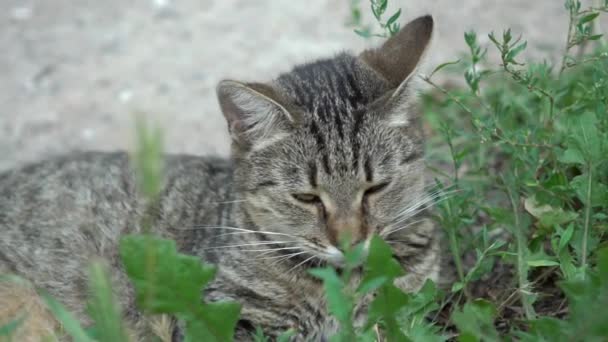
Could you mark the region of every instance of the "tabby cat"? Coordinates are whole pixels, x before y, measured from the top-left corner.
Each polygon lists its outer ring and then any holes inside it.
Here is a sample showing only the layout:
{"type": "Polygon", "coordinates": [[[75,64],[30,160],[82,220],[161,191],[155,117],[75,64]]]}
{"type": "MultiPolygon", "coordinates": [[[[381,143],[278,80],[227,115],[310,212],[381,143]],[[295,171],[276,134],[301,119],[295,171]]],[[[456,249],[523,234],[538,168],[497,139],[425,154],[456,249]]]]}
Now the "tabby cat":
{"type": "MultiPolygon", "coordinates": [[[[376,233],[392,245],[395,257],[409,272],[395,283],[407,292],[418,289],[427,278],[437,280],[439,272],[439,236],[423,207],[429,198],[425,191],[422,128],[414,107],[416,69],[430,41],[434,20],[428,15],[413,20],[380,46],[355,55],[346,53],[302,65],[268,83],[221,82],[216,89],[232,140],[232,159],[177,155],[167,156],[162,194],[158,202],[148,203],[137,190],[133,168],[126,153],[82,153],[28,165],[0,175],[0,272],[19,275],[51,293],[86,323],[86,266],[93,258],[102,257],[112,266],[114,284],[128,322],[138,332],[148,329],[143,316],[135,309],[133,292],[116,253],[121,235],[139,232],[142,215],[150,215],[154,233],[174,239],[181,251],[220,266],[216,280],[203,292],[207,301],[235,300],[243,304],[242,314],[234,339],[249,340],[254,329],[259,326],[271,337],[293,327],[298,341],[322,341],[336,332],[337,324],[327,311],[321,282],[308,274],[308,268],[328,263],[339,267],[344,257],[337,241],[347,232],[355,242],[367,242],[376,233]]],[[[6,316],[24,310],[31,310],[21,333],[30,337],[47,332],[54,324],[31,290],[2,283],[0,290],[0,323],[8,321],[6,316]]],[[[356,317],[363,317],[366,308],[364,302],[356,308],[356,317]]],[[[173,339],[181,337],[180,326],[173,327],[173,339]]]]}

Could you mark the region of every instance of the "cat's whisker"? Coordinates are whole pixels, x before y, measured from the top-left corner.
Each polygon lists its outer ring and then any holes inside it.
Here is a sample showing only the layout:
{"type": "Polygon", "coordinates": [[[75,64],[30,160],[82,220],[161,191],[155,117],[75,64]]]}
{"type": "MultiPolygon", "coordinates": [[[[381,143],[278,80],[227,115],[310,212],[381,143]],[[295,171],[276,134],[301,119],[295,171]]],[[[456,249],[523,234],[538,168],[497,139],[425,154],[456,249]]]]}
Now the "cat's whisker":
{"type": "Polygon", "coordinates": [[[205,250],[215,249],[230,248],[243,247],[252,246],[267,245],[278,244],[295,243],[295,241],[284,241],[268,242],[264,241],[264,242],[251,243],[243,244],[232,245],[220,246],[216,246],[204,248],[202,249],[205,250]]]}
{"type": "Polygon", "coordinates": [[[260,257],[256,257],[257,260],[268,260],[277,259],[276,262],[282,261],[284,259],[288,259],[301,254],[308,253],[305,251],[300,251],[302,252],[297,252],[285,255],[274,256],[259,258],[260,257]]]}
{"type": "Polygon", "coordinates": [[[211,204],[229,204],[238,203],[247,202],[250,200],[244,199],[239,199],[241,200],[224,201],[215,202],[211,202],[211,204]]]}
{"type": "Polygon", "coordinates": [[[239,232],[244,233],[242,234],[249,233],[253,234],[257,233],[269,235],[277,235],[286,236],[294,238],[297,238],[298,236],[290,234],[276,232],[260,230],[253,230],[236,227],[222,226],[212,226],[200,225],[196,225],[191,228],[178,228],[182,230],[197,229],[218,229],[233,230],[238,232],[228,233],[221,234],[216,236],[220,236],[230,234],[239,234],[239,232]]]}
{"type": "MultiPolygon", "coordinates": [[[[269,251],[262,252],[258,254],[255,258],[255,259],[259,259],[259,257],[273,253],[274,250],[272,249],[267,250],[269,251]]],[[[276,256],[278,257],[283,256],[285,255],[279,255],[281,256],[276,256]]]]}
{"type": "Polygon", "coordinates": [[[444,187],[443,188],[439,187],[438,186],[438,185],[434,183],[431,183],[426,185],[422,188],[426,191],[433,192],[445,192],[452,191],[456,186],[455,184],[451,184],[444,187]]]}
{"type": "Polygon", "coordinates": [[[432,207],[437,203],[430,203],[428,202],[424,204],[409,212],[408,215],[399,216],[398,215],[396,221],[395,219],[392,225],[398,225],[414,217],[421,212],[422,212],[432,207]]]}
{"type": "Polygon", "coordinates": [[[460,190],[455,190],[448,193],[446,193],[438,194],[432,197],[429,197],[423,204],[422,202],[416,206],[416,212],[414,215],[421,211],[421,210],[425,210],[442,202],[447,200],[460,190]],[[425,207],[420,210],[417,210],[424,205],[425,207]]]}
{"type": "Polygon", "coordinates": [[[314,258],[316,258],[316,256],[314,255],[306,259],[289,269],[285,274],[288,274],[294,271],[302,265],[314,258]]]}
{"type": "Polygon", "coordinates": [[[298,238],[300,236],[283,233],[274,232],[262,231],[248,231],[244,232],[236,232],[226,233],[215,235],[213,236],[215,237],[219,237],[231,235],[248,234],[256,234],[256,233],[260,234],[275,235],[286,236],[294,238],[298,238]]]}
{"type": "Polygon", "coordinates": [[[424,197],[420,200],[407,207],[402,211],[396,215],[396,219],[397,223],[399,223],[406,220],[422,211],[427,209],[447,199],[452,196],[452,195],[462,190],[457,189],[446,192],[438,192],[432,193],[424,197]]]}
{"type": "MultiPolygon", "coordinates": [[[[258,259],[262,256],[270,254],[278,250],[279,250],[283,249],[281,248],[277,249],[267,249],[267,251],[257,254],[255,258],[258,259]]],[[[300,247],[287,247],[289,248],[284,248],[287,249],[303,249],[300,247]]],[[[282,255],[275,256],[272,258],[278,258],[286,256],[284,254],[282,255]]]]}
{"type": "Polygon", "coordinates": [[[409,216],[412,212],[417,210],[418,209],[422,206],[427,204],[433,201],[436,197],[432,196],[426,196],[417,201],[412,203],[403,209],[396,216],[397,218],[409,216]]]}
{"type": "Polygon", "coordinates": [[[271,264],[271,266],[276,265],[282,262],[286,261],[295,257],[302,254],[309,253],[306,251],[302,251],[304,252],[301,252],[290,254],[286,256],[279,258],[271,264]]]}
{"type": "Polygon", "coordinates": [[[387,226],[397,226],[409,220],[414,217],[421,212],[425,211],[426,210],[431,207],[433,206],[431,205],[426,205],[422,207],[419,207],[415,210],[409,212],[407,215],[398,216],[387,226]]]}
{"type": "Polygon", "coordinates": [[[383,238],[402,230],[407,228],[418,223],[424,222],[426,220],[424,219],[420,219],[422,220],[417,220],[409,223],[401,227],[394,229],[389,230],[385,232],[381,232],[379,235],[383,238]]]}
{"type": "Polygon", "coordinates": [[[183,228],[178,228],[176,229],[185,230],[204,229],[220,229],[237,230],[250,231],[252,230],[229,226],[208,225],[194,225],[192,226],[183,228]]]}
{"type": "Polygon", "coordinates": [[[242,251],[247,252],[269,252],[282,250],[297,249],[301,249],[301,247],[281,247],[283,248],[279,248],[261,249],[245,249],[242,251]]]}

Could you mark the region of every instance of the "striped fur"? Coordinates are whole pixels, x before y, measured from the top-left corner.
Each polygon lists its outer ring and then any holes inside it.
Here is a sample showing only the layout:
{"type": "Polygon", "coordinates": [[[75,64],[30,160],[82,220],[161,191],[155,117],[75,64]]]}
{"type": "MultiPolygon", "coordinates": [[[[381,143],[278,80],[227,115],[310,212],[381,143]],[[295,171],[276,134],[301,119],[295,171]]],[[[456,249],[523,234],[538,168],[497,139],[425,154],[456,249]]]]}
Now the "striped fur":
{"type": "MultiPolygon", "coordinates": [[[[297,67],[268,83],[220,82],[217,95],[233,139],[233,160],[169,155],[159,203],[149,203],[138,194],[133,170],[125,153],[86,153],[35,164],[0,175],[0,271],[18,274],[52,293],[87,323],[84,301],[86,294],[85,268],[92,258],[103,257],[114,269],[113,280],[127,319],[139,330],[147,330],[144,318],[134,306],[133,293],[117,257],[116,245],[123,234],[139,232],[142,217],[152,221],[154,232],[176,240],[181,251],[218,265],[220,273],[204,293],[207,300],[238,300],[244,306],[235,339],[248,341],[254,328],[260,325],[269,336],[276,336],[286,329],[295,328],[297,341],[325,340],[339,328],[327,312],[322,284],[307,273],[309,267],[326,264],[341,265],[343,256],[338,243],[343,234],[365,243],[376,233],[394,246],[395,256],[410,272],[396,283],[405,290],[417,290],[427,278],[437,279],[439,268],[439,238],[425,211],[434,198],[425,192],[422,133],[413,104],[414,87],[410,79],[430,40],[433,24],[431,17],[422,17],[405,26],[401,32],[378,48],[355,55],[344,53],[297,67]]],[[[358,323],[365,319],[366,301],[357,306],[358,323]]],[[[172,336],[177,341],[183,334],[178,324],[172,336]]],[[[10,294],[0,292],[0,302],[11,301],[10,294]]],[[[39,330],[48,332],[49,321],[39,330]]]]}

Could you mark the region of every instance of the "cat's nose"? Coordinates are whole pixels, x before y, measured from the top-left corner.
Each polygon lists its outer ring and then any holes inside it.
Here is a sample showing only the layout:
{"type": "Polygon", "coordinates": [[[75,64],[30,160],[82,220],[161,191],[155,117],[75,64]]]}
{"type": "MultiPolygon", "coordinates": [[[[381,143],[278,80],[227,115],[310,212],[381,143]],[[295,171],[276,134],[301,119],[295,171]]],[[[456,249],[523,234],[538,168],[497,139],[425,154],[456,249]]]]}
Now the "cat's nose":
{"type": "Polygon", "coordinates": [[[349,243],[347,246],[343,245],[345,244],[340,242],[343,241],[339,239],[336,244],[333,245],[342,252],[345,253],[349,250],[362,243],[366,240],[365,236],[360,234],[353,238],[346,238],[349,243]]]}
{"type": "Polygon", "coordinates": [[[350,241],[350,248],[354,247],[363,242],[366,240],[366,236],[362,235],[364,234],[360,234],[354,238],[351,238],[350,241]]]}
{"type": "Polygon", "coordinates": [[[348,241],[351,247],[363,242],[367,237],[368,230],[366,225],[360,217],[350,215],[347,217],[337,218],[328,220],[327,233],[329,241],[338,248],[341,248],[344,240],[348,241]]]}

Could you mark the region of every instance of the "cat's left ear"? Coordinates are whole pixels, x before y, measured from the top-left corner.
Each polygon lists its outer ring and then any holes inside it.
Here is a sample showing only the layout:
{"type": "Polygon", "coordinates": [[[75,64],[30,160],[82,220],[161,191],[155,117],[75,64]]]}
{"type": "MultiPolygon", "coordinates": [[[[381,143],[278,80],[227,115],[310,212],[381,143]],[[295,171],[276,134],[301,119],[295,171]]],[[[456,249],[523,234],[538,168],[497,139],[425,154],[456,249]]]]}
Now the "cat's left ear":
{"type": "MultiPolygon", "coordinates": [[[[407,110],[410,100],[416,90],[414,77],[416,70],[432,39],[434,23],[432,16],[428,15],[417,18],[410,22],[398,32],[383,43],[380,47],[364,51],[359,58],[387,82],[392,90],[388,102],[391,112],[398,115],[407,110]]],[[[406,115],[396,119],[396,124],[407,124],[406,115]]]]}
{"type": "Polygon", "coordinates": [[[294,123],[294,117],[286,108],[286,102],[271,86],[260,83],[245,83],[229,80],[223,80],[217,87],[217,93],[220,106],[227,123],[233,142],[239,147],[246,149],[258,148],[277,141],[286,135],[294,123]]]}

